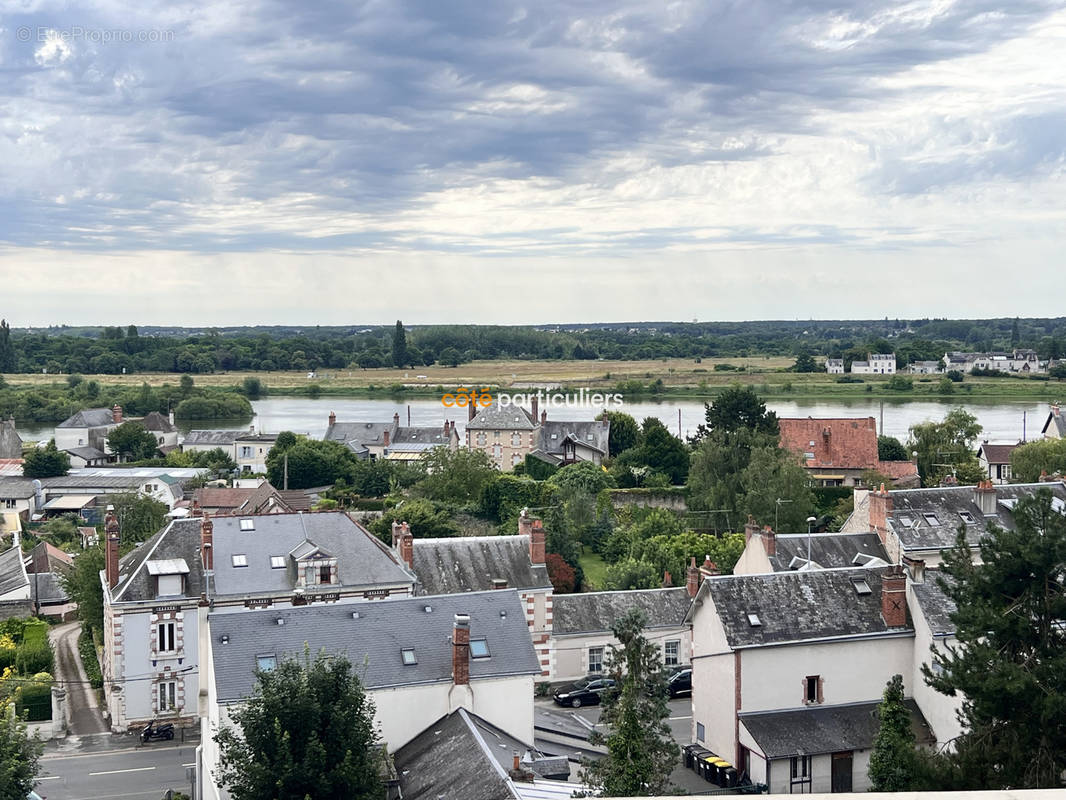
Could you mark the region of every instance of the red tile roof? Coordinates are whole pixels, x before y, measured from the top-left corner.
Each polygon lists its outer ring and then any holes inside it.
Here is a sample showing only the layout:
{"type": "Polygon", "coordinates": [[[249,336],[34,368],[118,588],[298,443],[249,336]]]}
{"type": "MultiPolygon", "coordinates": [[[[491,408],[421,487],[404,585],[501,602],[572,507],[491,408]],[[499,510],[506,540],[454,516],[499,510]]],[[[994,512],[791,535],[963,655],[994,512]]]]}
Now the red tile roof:
{"type": "Polygon", "coordinates": [[[799,419],[787,418],[779,420],[781,447],[799,454],[807,468],[828,468],[862,470],[877,469],[880,463],[878,459],[876,423],[873,417],[861,418],[813,418],[799,419]]]}
{"type": "Polygon", "coordinates": [[[192,499],[197,502],[202,509],[234,509],[238,507],[251,497],[256,490],[244,488],[230,488],[202,487],[195,490],[192,499]]]}

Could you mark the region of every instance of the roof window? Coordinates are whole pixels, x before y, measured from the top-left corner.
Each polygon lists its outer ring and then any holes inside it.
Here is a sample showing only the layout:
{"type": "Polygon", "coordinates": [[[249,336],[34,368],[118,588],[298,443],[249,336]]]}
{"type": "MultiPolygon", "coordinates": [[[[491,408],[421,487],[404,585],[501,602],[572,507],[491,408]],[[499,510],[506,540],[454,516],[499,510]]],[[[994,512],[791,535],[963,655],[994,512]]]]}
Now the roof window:
{"type": "Polygon", "coordinates": [[[475,659],[489,658],[490,654],[486,639],[473,639],[469,641],[470,656],[475,659]]]}
{"type": "Polygon", "coordinates": [[[932,526],[939,526],[940,523],[935,513],[929,512],[923,512],[923,517],[928,524],[932,526]]]}
{"type": "Polygon", "coordinates": [[[233,554],[231,557],[232,567],[247,567],[248,563],[246,554],[233,554]]]}
{"type": "Polygon", "coordinates": [[[271,569],[280,569],[285,567],[285,556],[270,556],[271,569]]]}
{"type": "Polygon", "coordinates": [[[401,653],[402,662],[405,666],[416,665],[417,661],[414,648],[402,648],[401,653]]]}
{"type": "Polygon", "coordinates": [[[747,617],[750,627],[758,627],[762,625],[761,621],[757,614],[753,613],[748,613],[747,617]]]}
{"type": "Polygon", "coordinates": [[[971,524],[975,524],[975,519],[971,513],[967,511],[962,511],[958,513],[964,523],[971,524]]]}
{"type": "Polygon", "coordinates": [[[243,518],[239,520],[239,527],[241,531],[252,531],[255,529],[254,524],[254,520],[249,518],[243,518]]]}
{"type": "Polygon", "coordinates": [[[913,523],[913,519],[908,516],[900,516],[899,521],[903,526],[908,528],[912,527],[913,523]]]}
{"type": "Polygon", "coordinates": [[[853,587],[858,595],[868,595],[872,593],[872,591],[866,579],[862,578],[857,578],[852,580],[853,587]]]}
{"type": "Polygon", "coordinates": [[[277,659],[275,654],[268,654],[264,655],[256,655],[257,668],[259,671],[266,672],[273,671],[277,666],[277,659]]]}

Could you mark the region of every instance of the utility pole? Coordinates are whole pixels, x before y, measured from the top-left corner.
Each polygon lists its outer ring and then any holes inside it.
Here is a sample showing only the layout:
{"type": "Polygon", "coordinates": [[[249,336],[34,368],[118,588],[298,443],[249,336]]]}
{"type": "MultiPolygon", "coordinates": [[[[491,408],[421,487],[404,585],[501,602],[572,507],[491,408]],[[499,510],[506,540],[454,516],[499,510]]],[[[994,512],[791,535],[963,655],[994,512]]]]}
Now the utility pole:
{"type": "Polygon", "coordinates": [[[288,456],[287,452],[283,454],[283,489],[287,491],[289,487],[288,484],[288,456]]]}

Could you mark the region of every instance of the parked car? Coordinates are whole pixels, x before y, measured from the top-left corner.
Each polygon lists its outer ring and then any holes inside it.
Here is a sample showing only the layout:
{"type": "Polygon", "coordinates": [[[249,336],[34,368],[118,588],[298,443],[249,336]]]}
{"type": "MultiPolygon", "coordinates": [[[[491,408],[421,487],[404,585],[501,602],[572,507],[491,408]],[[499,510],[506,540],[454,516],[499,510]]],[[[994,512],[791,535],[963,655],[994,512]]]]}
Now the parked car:
{"type": "Polygon", "coordinates": [[[692,669],[687,667],[676,671],[668,680],[668,690],[671,698],[678,697],[684,695],[691,695],[692,687],[692,669]]]}
{"type": "Polygon", "coordinates": [[[615,686],[615,680],[607,678],[588,678],[556,691],[553,696],[556,703],[560,705],[576,708],[586,705],[595,705],[600,703],[602,693],[615,686]]]}

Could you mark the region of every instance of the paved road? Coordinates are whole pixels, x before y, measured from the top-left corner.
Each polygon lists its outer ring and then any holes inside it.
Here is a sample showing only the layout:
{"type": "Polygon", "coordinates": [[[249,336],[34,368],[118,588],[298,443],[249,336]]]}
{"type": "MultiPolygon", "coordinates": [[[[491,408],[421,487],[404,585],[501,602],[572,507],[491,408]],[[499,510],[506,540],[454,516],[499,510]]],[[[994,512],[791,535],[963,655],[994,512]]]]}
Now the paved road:
{"type": "Polygon", "coordinates": [[[97,704],[96,694],[90,687],[82,665],[77,645],[81,629],[80,622],[71,622],[56,626],[49,631],[49,637],[54,647],[56,679],[66,690],[67,713],[69,734],[80,736],[104,732],[108,730],[97,704]]]}
{"type": "Polygon", "coordinates": [[[37,791],[48,800],[160,800],[167,789],[190,791],[189,782],[186,778],[186,768],[194,765],[196,744],[154,743],[141,747],[133,747],[132,737],[115,737],[105,735],[49,744],[41,761],[41,772],[38,778],[37,791]]]}

